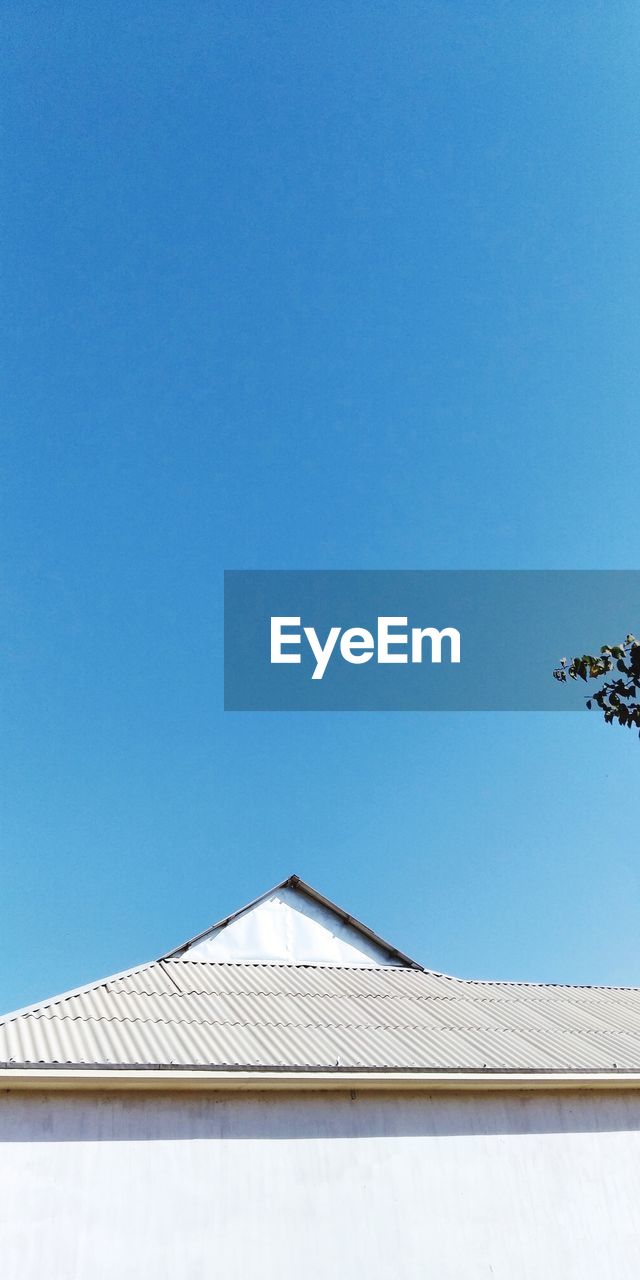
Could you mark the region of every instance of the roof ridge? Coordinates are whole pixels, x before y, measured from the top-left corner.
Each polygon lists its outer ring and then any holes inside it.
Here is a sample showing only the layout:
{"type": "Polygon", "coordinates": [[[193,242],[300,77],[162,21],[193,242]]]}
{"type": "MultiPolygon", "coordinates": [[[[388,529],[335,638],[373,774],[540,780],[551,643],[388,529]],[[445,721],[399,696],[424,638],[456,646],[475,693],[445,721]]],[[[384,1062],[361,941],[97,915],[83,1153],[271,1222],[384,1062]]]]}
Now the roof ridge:
{"type": "Polygon", "coordinates": [[[569,983],[528,980],[490,979],[461,978],[454,975],[444,974],[436,975],[468,986],[482,986],[518,988],[522,987],[547,990],[547,989],[572,990],[607,991],[640,992],[640,985],[603,984],[593,983],[569,983]]]}
{"type": "Polygon", "coordinates": [[[330,962],[258,960],[213,960],[169,954],[162,957],[160,962],[165,966],[190,964],[195,965],[204,965],[217,968],[236,968],[240,969],[255,968],[292,969],[335,970],[351,972],[370,971],[385,973],[396,972],[430,974],[434,976],[445,976],[412,964],[392,966],[388,965],[360,964],[349,965],[330,962]]]}
{"type": "Polygon", "coordinates": [[[411,965],[388,966],[382,965],[343,965],[331,963],[272,961],[252,961],[211,960],[183,957],[170,954],[161,958],[163,965],[178,964],[206,965],[217,968],[302,969],[323,969],[353,972],[362,970],[380,972],[385,974],[398,972],[419,974],[469,986],[506,987],[545,989],[640,992],[640,985],[631,985],[596,983],[574,983],[550,982],[531,980],[467,978],[437,970],[411,965]]]}

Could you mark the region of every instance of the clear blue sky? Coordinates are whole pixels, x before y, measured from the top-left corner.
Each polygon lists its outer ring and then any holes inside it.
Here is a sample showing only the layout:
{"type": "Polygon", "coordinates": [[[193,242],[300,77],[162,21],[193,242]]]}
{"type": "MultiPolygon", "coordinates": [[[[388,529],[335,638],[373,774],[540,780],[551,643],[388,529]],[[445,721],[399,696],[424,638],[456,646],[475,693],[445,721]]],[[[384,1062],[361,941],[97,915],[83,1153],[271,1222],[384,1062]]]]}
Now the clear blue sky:
{"type": "Polygon", "coordinates": [[[222,572],[224,568],[637,568],[639,539],[640,21],[637,4],[532,0],[365,3],[40,3],[12,0],[5,6],[2,62],[3,468],[2,957],[0,1007],[13,1007],[158,955],[294,870],[429,966],[469,976],[640,983],[640,742],[588,715],[236,715],[222,713],[222,572]]]}

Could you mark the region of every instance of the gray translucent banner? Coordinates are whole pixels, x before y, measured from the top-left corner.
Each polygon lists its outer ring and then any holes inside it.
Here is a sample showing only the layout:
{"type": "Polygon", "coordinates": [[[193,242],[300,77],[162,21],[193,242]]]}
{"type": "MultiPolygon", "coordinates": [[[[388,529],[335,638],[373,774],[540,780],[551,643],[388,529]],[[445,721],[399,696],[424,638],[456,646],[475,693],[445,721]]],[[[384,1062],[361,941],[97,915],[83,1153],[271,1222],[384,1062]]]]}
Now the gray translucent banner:
{"type": "Polygon", "coordinates": [[[601,645],[621,642],[628,632],[640,633],[640,571],[228,571],[225,575],[225,709],[241,711],[372,711],[451,710],[570,711],[583,707],[588,686],[580,681],[561,685],[551,675],[562,657],[598,651],[601,645]]]}

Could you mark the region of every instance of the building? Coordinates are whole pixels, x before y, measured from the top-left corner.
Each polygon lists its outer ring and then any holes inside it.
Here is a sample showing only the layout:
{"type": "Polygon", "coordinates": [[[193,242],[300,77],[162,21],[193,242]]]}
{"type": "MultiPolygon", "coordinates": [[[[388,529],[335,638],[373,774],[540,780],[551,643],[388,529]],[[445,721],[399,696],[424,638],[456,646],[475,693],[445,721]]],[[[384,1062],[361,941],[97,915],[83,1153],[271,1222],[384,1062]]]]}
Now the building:
{"type": "Polygon", "coordinates": [[[7,1016],[0,1021],[0,1267],[3,1280],[201,1279],[221,1275],[226,1280],[324,1278],[347,1275],[414,1280],[586,1280],[640,1276],[640,990],[460,980],[428,971],[294,877],[162,958],[7,1016]]]}

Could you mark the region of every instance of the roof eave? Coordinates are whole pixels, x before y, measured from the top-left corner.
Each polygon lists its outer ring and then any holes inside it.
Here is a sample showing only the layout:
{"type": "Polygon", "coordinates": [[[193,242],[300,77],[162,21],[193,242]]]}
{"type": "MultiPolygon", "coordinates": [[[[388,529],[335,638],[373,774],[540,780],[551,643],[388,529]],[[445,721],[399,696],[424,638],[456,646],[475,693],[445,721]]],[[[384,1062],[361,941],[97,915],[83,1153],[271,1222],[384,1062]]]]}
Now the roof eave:
{"type": "Polygon", "coordinates": [[[0,1092],[172,1092],[331,1092],[357,1090],[363,1092],[478,1092],[529,1091],[640,1090],[640,1071],[590,1072],[462,1071],[288,1071],[209,1070],[168,1068],[52,1068],[51,1067],[0,1068],[0,1092]]]}

